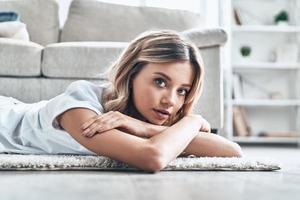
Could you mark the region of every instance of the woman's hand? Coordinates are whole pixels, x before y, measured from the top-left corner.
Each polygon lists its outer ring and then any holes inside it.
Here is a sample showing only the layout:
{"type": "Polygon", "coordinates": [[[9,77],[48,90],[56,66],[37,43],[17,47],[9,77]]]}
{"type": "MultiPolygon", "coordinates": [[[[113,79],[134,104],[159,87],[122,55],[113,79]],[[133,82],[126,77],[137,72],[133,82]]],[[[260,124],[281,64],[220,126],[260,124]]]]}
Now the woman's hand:
{"type": "MultiPolygon", "coordinates": [[[[149,138],[163,131],[168,127],[156,125],[145,122],[139,120],[123,114],[117,111],[111,111],[102,115],[98,115],[84,123],[81,127],[83,131],[82,134],[87,137],[91,137],[99,133],[116,128],[130,134],[135,135],[140,137],[149,138]]],[[[192,117],[197,119],[201,125],[200,131],[205,132],[210,132],[210,125],[201,115],[195,114],[189,114],[188,116],[192,117]]]]}
{"type": "Polygon", "coordinates": [[[146,125],[147,123],[131,117],[121,113],[117,111],[110,111],[101,115],[98,115],[84,123],[81,127],[82,131],[83,130],[82,134],[87,137],[91,137],[96,134],[116,128],[120,129],[130,134],[131,134],[142,137],[148,137],[147,132],[146,125]]]}
{"type": "Polygon", "coordinates": [[[199,131],[202,132],[211,132],[211,127],[208,121],[205,119],[199,114],[189,114],[186,116],[196,118],[199,122],[201,125],[201,127],[199,131]]]}

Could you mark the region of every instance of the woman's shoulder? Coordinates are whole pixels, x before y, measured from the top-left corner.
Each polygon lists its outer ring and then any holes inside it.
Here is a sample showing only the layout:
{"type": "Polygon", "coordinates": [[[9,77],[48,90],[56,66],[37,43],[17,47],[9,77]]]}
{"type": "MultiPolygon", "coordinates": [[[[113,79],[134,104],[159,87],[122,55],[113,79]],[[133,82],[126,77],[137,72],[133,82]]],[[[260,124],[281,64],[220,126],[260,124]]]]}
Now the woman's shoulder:
{"type": "Polygon", "coordinates": [[[78,80],[73,82],[67,87],[66,92],[69,92],[81,90],[86,91],[90,90],[94,90],[99,91],[97,90],[102,90],[110,86],[111,85],[110,82],[106,81],[99,81],[96,83],[85,80],[78,80]]]}
{"type": "Polygon", "coordinates": [[[104,90],[110,86],[110,83],[107,81],[102,81],[92,82],[85,80],[79,80],[71,83],[67,88],[65,92],[65,94],[73,97],[77,99],[93,99],[98,101],[101,102],[101,97],[104,90]]]}
{"type": "Polygon", "coordinates": [[[91,84],[91,82],[84,80],[76,80],[78,81],[73,81],[72,84],[71,82],[67,88],[67,90],[71,88],[78,88],[85,87],[91,84]]]}

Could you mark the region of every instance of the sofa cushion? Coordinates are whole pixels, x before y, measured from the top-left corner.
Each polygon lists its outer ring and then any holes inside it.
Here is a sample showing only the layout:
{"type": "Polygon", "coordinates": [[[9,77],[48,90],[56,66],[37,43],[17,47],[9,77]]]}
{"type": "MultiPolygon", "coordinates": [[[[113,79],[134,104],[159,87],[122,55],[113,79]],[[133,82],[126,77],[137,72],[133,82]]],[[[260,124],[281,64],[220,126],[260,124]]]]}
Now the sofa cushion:
{"type": "Polygon", "coordinates": [[[43,48],[42,46],[32,42],[18,40],[5,38],[0,38],[0,75],[11,76],[39,76],[41,73],[41,53],[43,48]]]}
{"type": "MultiPolygon", "coordinates": [[[[80,79],[64,79],[48,78],[40,77],[34,78],[28,77],[30,78],[7,77],[0,77],[0,94],[6,96],[16,98],[16,99],[26,103],[32,103],[37,102],[43,100],[47,100],[52,98],[64,92],[69,85],[69,84],[80,79]]],[[[89,81],[98,84],[102,83],[103,80],[87,80],[89,81]]]]}
{"type": "Polygon", "coordinates": [[[41,78],[41,87],[42,89],[40,94],[41,96],[41,100],[46,100],[54,97],[64,92],[65,92],[66,88],[73,82],[79,80],[87,80],[94,83],[99,84],[103,82],[103,80],[99,80],[93,79],[94,80],[88,79],[75,79],[71,78],[69,79],[51,78],[41,78]],[[52,86],[55,85],[55,87],[52,86]]]}
{"type": "Polygon", "coordinates": [[[117,42],[68,42],[62,43],[53,44],[46,46],[43,52],[42,71],[43,75],[47,77],[74,78],[101,78],[101,74],[117,59],[121,52],[127,45],[127,43],[117,42]]]}
{"type": "Polygon", "coordinates": [[[29,34],[30,40],[39,44],[44,45],[51,43],[54,43],[58,41],[59,30],[58,9],[58,3],[54,0],[6,0],[4,1],[0,1],[0,11],[14,11],[20,15],[20,20],[27,25],[27,27],[29,34]]]}
{"type": "Polygon", "coordinates": [[[41,78],[32,78],[6,77],[1,77],[0,80],[0,86],[1,84],[0,90],[0,94],[4,96],[16,98],[17,99],[27,103],[31,103],[35,102],[40,101],[41,97],[40,98],[41,88],[41,78]]]}
{"type": "Polygon", "coordinates": [[[62,31],[61,38],[61,42],[70,41],[130,41],[143,31],[150,29],[170,29],[180,31],[196,27],[199,27],[203,26],[204,22],[203,18],[199,15],[188,11],[149,7],[141,7],[129,6],[105,3],[94,0],[74,0],[71,4],[68,17],[62,31]]]}

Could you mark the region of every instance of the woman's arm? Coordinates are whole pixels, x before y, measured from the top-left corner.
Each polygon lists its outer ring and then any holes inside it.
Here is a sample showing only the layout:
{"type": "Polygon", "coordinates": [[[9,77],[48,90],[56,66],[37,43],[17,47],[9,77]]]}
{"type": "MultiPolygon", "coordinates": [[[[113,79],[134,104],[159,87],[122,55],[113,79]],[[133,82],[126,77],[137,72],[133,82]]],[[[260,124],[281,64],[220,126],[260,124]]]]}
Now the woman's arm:
{"type": "Polygon", "coordinates": [[[187,155],[204,156],[215,157],[213,156],[220,157],[241,157],[243,153],[242,152],[241,147],[236,143],[224,138],[224,137],[210,133],[204,132],[199,132],[197,135],[191,142],[184,151],[184,156],[187,155]]]}
{"type": "MultiPolygon", "coordinates": [[[[130,117],[118,112],[114,112],[110,112],[96,116],[83,124],[84,136],[90,137],[96,134],[100,134],[106,130],[108,130],[116,128],[121,131],[141,137],[150,138],[162,132],[168,128],[167,126],[162,126],[144,122],[130,117]],[[93,134],[90,135],[84,134],[85,132],[93,134]]],[[[237,144],[217,135],[209,134],[210,130],[210,124],[202,116],[197,114],[200,122],[201,126],[199,133],[191,142],[181,155],[190,155],[192,154],[198,156],[219,156],[226,157],[241,156],[241,149],[237,144]]]]}
{"type": "Polygon", "coordinates": [[[150,143],[151,143],[159,150],[160,154],[160,162],[163,168],[171,161],[177,157],[188,145],[194,138],[198,133],[201,127],[200,120],[199,116],[195,115],[189,114],[176,123],[166,129],[159,134],[155,135],[149,139],[150,143]]]}
{"type": "MultiPolygon", "coordinates": [[[[199,132],[194,138],[188,145],[181,155],[184,156],[190,155],[201,156],[206,156],[213,157],[211,156],[222,157],[241,157],[243,153],[242,152],[241,148],[238,144],[227,139],[221,136],[206,132],[199,132]]],[[[166,126],[162,126],[150,124],[147,124],[146,129],[148,133],[149,131],[148,135],[156,135],[167,129],[167,127],[166,126]]]]}
{"type": "MultiPolygon", "coordinates": [[[[160,133],[165,130],[168,126],[163,126],[157,125],[142,121],[138,119],[133,118],[117,111],[109,111],[109,112],[98,115],[92,118],[87,121],[81,126],[82,130],[82,134],[87,137],[91,137],[96,134],[100,134],[108,130],[116,128],[121,131],[141,137],[145,138],[149,138],[160,133]]],[[[198,121],[201,126],[199,132],[210,132],[211,130],[210,124],[202,116],[197,114],[198,121]]]]}
{"type": "Polygon", "coordinates": [[[106,156],[116,160],[119,160],[149,172],[154,172],[159,170],[161,165],[158,163],[159,159],[158,158],[159,154],[157,153],[156,149],[151,146],[147,139],[142,138],[132,135],[123,132],[116,129],[106,131],[102,134],[97,134],[90,138],[82,135],[80,126],[89,119],[97,115],[96,113],[91,110],[82,108],[75,108],[67,111],[56,118],[61,127],[69,133],[75,140],[86,148],[95,153],[99,155],[106,156]]]}
{"type": "Polygon", "coordinates": [[[162,169],[172,160],[180,154],[197,134],[200,127],[197,118],[191,116],[185,117],[175,124],[159,134],[147,139],[142,138],[114,129],[106,131],[101,134],[97,134],[90,138],[84,136],[81,132],[81,125],[89,119],[97,114],[89,109],[79,108],[75,108],[67,111],[60,115],[57,119],[59,123],[75,140],[88,149],[99,155],[107,156],[113,159],[119,160],[147,171],[155,172],[162,169]]]}

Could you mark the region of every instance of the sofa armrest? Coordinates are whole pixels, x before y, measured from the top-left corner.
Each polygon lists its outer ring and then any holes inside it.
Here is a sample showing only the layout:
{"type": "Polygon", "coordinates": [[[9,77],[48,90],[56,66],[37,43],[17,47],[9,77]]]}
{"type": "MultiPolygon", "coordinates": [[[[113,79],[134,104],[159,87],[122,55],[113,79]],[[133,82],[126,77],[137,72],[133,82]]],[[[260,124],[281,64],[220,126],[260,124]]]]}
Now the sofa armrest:
{"type": "Polygon", "coordinates": [[[204,82],[204,87],[203,92],[199,100],[196,104],[194,108],[194,112],[203,115],[210,123],[213,129],[219,129],[223,127],[223,85],[223,76],[221,64],[222,63],[222,58],[220,49],[222,45],[226,42],[227,36],[225,32],[221,29],[215,28],[217,29],[192,29],[181,32],[183,36],[195,44],[200,50],[201,55],[203,59],[205,71],[204,82]]]}
{"type": "Polygon", "coordinates": [[[215,28],[211,29],[191,29],[181,32],[182,35],[193,42],[198,48],[202,48],[206,47],[222,45],[227,41],[227,36],[226,32],[222,29],[218,28],[215,28]]]}
{"type": "Polygon", "coordinates": [[[44,47],[40,45],[33,42],[18,40],[6,38],[0,38],[0,75],[9,76],[39,76],[41,73],[41,53],[43,48],[44,47]]]}

